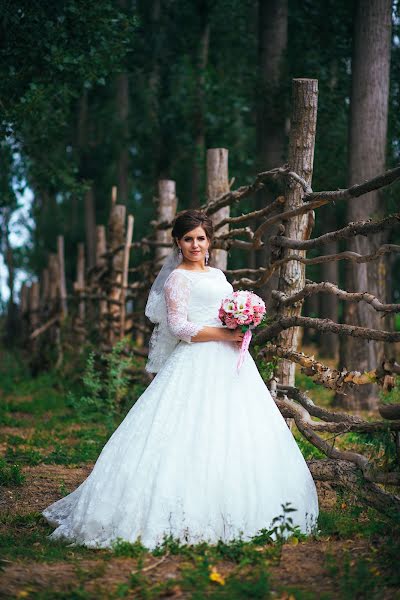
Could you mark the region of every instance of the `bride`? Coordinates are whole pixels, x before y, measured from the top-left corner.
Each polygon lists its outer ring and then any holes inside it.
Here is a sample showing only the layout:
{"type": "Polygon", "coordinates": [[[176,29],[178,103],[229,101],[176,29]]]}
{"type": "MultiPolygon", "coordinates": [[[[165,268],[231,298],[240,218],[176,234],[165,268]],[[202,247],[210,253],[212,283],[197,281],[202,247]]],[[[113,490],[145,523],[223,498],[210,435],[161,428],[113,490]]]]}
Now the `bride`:
{"type": "Polygon", "coordinates": [[[62,538],[91,547],[109,547],[118,537],[133,542],[139,539],[151,551],[170,535],[184,543],[228,541],[238,538],[248,540],[263,528],[270,528],[273,518],[282,513],[282,503],[291,502],[293,523],[307,534],[315,530],[319,509],[316,488],[310,472],[293,436],[264,383],[249,352],[238,374],[236,366],[243,333],[224,327],[217,317],[221,300],[234,291],[223,272],[208,265],[213,235],[212,221],[204,212],[189,209],[176,217],[172,231],[173,247],[151,289],[145,313],[156,324],[151,338],[147,370],[157,374],[104,447],[90,475],[76,490],[46,508],[42,514],[56,527],[50,538],[62,538]]]}

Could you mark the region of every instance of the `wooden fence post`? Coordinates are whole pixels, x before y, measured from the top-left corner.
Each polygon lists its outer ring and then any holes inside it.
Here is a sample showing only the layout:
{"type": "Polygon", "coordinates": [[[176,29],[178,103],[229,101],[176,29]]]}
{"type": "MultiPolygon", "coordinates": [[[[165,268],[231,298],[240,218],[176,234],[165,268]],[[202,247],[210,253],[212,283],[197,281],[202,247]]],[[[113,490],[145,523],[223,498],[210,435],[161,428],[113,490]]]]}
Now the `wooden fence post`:
{"type": "Polygon", "coordinates": [[[60,300],[60,304],[61,308],[62,318],[64,318],[68,315],[67,296],[66,284],[65,269],[64,246],[64,238],[61,234],[57,238],[58,269],[59,282],[60,300]]]}
{"type": "MultiPolygon", "coordinates": [[[[96,266],[99,272],[106,267],[107,261],[105,255],[107,250],[106,237],[106,230],[104,225],[98,225],[96,228],[96,266]]],[[[110,324],[106,321],[107,317],[107,300],[100,300],[99,305],[99,319],[98,324],[100,337],[103,341],[106,339],[110,324]]],[[[98,281],[98,286],[100,295],[105,296],[108,294],[103,283],[103,279],[100,277],[98,281]]]]}
{"type": "Polygon", "coordinates": [[[122,283],[120,300],[121,302],[120,325],[120,340],[125,336],[126,308],[126,295],[128,283],[128,274],[130,253],[132,241],[134,221],[134,217],[130,214],[128,218],[126,238],[123,256],[122,283]]]}
{"type": "Polygon", "coordinates": [[[49,254],[49,262],[48,266],[49,272],[49,311],[52,315],[58,308],[58,303],[59,281],[59,267],[58,258],[57,254],[49,254]]]}
{"type": "MultiPolygon", "coordinates": [[[[207,198],[208,202],[213,201],[224,193],[229,192],[228,167],[228,150],[224,148],[207,149],[207,198]]],[[[213,249],[210,264],[215,267],[223,270],[227,269],[228,254],[226,250],[220,249],[213,249]]],[[[225,218],[228,218],[230,214],[230,206],[225,206],[220,209],[211,215],[211,220],[215,226],[225,218]]],[[[218,229],[218,234],[228,233],[229,229],[229,223],[218,229]]]]}
{"type": "Polygon", "coordinates": [[[116,323],[120,324],[122,282],[123,260],[123,248],[125,241],[125,228],[126,206],[112,203],[109,221],[109,246],[108,250],[111,254],[110,262],[111,268],[110,281],[111,279],[111,286],[109,296],[108,319],[109,317],[109,344],[113,345],[116,339],[116,323]]]}
{"type": "MultiPolygon", "coordinates": [[[[158,195],[157,218],[158,222],[172,221],[175,216],[177,208],[176,185],[175,181],[171,180],[159,180],[158,185],[158,195]]],[[[172,229],[156,230],[156,241],[162,243],[172,243],[171,233],[172,229]]],[[[156,262],[159,265],[164,257],[170,252],[170,248],[161,246],[156,246],[155,253],[156,262]]]]}
{"type": "Polygon", "coordinates": [[[86,289],[85,284],[85,244],[79,242],[78,247],[78,252],[76,262],[76,280],[74,284],[74,291],[79,297],[78,307],[77,332],[79,341],[83,342],[85,338],[85,301],[82,297],[85,293],[86,289]]]}
{"type": "MultiPolygon", "coordinates": [[[[304,179],[310,186],[312,178],[318,102],[318,81],[314,79],[294,79],[292,89],[292,111],[288,161],[290,168],[304,179]]],[[[305,265],[297,261],[290,261],[283,265],[280,270],[278,290],[290,296],[303,288],[305,283],[305,265]]],[[[314,224],[314,215],[312,210],[302,215],[291,218],[285,223],[285,236],[292,239],[304,240],[309,238],[314,224]]],[[[302,205],[304,192],[300,185],[287,185],[286,189],[284,210],[294,209],[302,205]]],[[[277,370],[277,375],[281,384],[294,386],[295,364],[283,358],[279,363],[277,370]]],[[[291,350],[296,350],[299,342],[300,328],[296,327],[282,331],[279,337],[279,345],[291,350]]],[[[295,304],[281,307],[278,311],[281,316],[296,316],[301,315],[302,301],[295,304]]],[[[282,254],[282,258],[292,253],[290,249],[284,248],[282,254]]],[[[301,256],[305,256],[305,250],[296,251],[301,256]]]]}
{"type": "Polygon", "coordinates": [[[49,296],[49,286],[50,288],[49,279],[49,270],[50,269],[46,268],[42,270],[42,275],[40,279],[40,283],[41,297],[40,299],[42,311],[46,316],[48,310],[49,296]]]}

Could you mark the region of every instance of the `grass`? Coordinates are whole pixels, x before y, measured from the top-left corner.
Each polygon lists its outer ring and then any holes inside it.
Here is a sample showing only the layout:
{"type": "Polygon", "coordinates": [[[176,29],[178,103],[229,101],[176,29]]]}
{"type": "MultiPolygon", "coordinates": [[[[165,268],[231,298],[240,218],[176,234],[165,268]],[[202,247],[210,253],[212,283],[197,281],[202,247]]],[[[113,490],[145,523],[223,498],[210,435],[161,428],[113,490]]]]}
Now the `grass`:
{"type": "Polygon", "coordinates": [[[334,391],[314,382],[312,378],[300,372],[300,369],[297,368],[295,378],[295,385],[301,389],[308,392],[311,399],[317,404],[322,407],[327,408],[331,405],[334,395],[334,391]]]}
{"type": "Polygon", "coordinates": [[[0,486],[19,486],[23,484],[25,477],[21,470],[20,465],[16,464],[7,464],[4,459],[0,458],[0,486]]]}
{"type": "MultiPolygon", "coordinates": [[[[94,550],[47,539],[53,529],[38,511],[20,515],[5,509],[0,516],[0,553],[4,561],[26,561],[32,564],[59,563],[61,579],[63,563],[73,568],[74,577],[66,580],[64,589],[37,589],[33,586],[21,587],[19,596],[40,600],[139,598],[149,599],[180,595],[197,600],[205,598],[237,600],[279,598],[300,600],[329,599],[336,597],[322,592],[285,585],[279,576],[272,582],[271,569],[280,569],[285,546],[301,544],[302,555],[307,556],[308,547],[323,541],[347,542],[360,539],[369,544],[371,549],[367,557],[327,551],[324,569],[335,581],[335,586],[341,598],[376,598],[386,588],[395,590],[400,584],[400,571],[396,567],[400,553],[400,523],[389,521],[376,511],[357,504],[356,499],[344,492],[338,494],[336,506],[329,510],[320,509],[317,534],[307,537],[294,530],[287,539],[272,543],[271,531],[263,530],[251,541],[238,540],[228,543],[187,545],[168,537],[154,552],[148,552],[139,541],[132,543],[118,539],[112,549],[94,550]],[[165,557],[173,557],[179,562],[180,570],[174,577],[161,576],[144,568],[151,554],[153,563],[165,557]],[[129,562],[131,574],[110,586],[103,582],[107,564],[116,559],[129,562]],[[89,588],[98,578],[98,589],[89,588]]],[[[0,367],[0,425],[0,442],[5,449],[0,462],[0,483],[10,491],[17,503],[22,492],[27,492],[25,474],[38,465],[58,465],[70,468],[95,461],[109,434],[108,426],[102,422],[80,420],[67,398],[70,387],[67,379],[56,373],[48,373],[32,378],[20,361],[5,354],[0,367]]],[[[337,444],[369,454],[379,461],[385,456],[391,457],[391,441],[384,431],[379,437],[350,433],[337,437],[337,444]]],[[[328,406],[333,393],[313,383],[311,379],[300,374],[297,381],[321,405],[328,406]]],[[[305,459],[322,458],[322,454],[294,429],[293,433],[305,459]]],[[[59,495],[64,495],[73,490],[61,475],[57,482],[59,495]]],[[[72,386],[76,398],[82,392],[74,379],[72,386]]],[[[283,524],[278,514],[275,528],[283,524]]]]}
{"type": "MultiPolygon", "coordinates": [[[[64,542],[47,539],[53,529],[39,512],[33,512],[25,515],[11,515],[6,513],[0,516],[0,554],[3,560],[13,561],[18,559],[49,563],[58,561],[71,562],[85,558],[93,558],[93,552],[84,546],[68,547],[64,542]]],[[[112,556],[110,552],[96,551],[97,555],[112,556]]]]}

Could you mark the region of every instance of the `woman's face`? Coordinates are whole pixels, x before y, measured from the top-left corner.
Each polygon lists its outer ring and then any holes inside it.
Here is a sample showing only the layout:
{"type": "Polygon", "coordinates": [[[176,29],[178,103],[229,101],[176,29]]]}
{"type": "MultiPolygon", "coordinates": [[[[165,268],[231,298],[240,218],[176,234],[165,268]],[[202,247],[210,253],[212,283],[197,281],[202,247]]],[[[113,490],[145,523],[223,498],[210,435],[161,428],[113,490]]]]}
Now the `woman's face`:
{"type": "Polygon", "coordinates": [[[177,240],[178,246],[181,248],[183,256],[183,260],[189,261],[193,263],[197,262],[204,263],[206,251],[209,249],[209,241],[205,231],[200,225],[194,229],[188,232],[179,240],[177,240]]]}

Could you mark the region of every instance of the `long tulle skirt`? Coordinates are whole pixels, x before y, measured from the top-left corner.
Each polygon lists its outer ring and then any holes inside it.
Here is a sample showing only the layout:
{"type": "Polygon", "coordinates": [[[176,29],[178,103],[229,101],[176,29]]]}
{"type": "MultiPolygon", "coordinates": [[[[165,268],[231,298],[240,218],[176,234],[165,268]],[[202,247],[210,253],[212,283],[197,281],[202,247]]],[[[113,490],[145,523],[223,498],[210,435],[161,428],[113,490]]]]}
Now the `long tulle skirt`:
{"type": "Polygon", "coordinates": [[[289,515],[305,534],[315,530],[318,513],[318,497],[313,479],[295,440],[264,383],[249,352],[238,374],[236,368],[239,350],[233,343],[212,341],[188,344],[181,342],[105,445],[90,475],[76,490],[45,509],[43,514],[56,528],[50,537],[62,538],[91,547],[109,547],[118,537],[133,542],[139,538],[147,548],[153,549],[170,535],[184,543],[230,541],[236,538],[250,539],[261,529],[271,527],[273,518],[282,513],[282,504],[289,502],[297,510],[289,515]]]}

